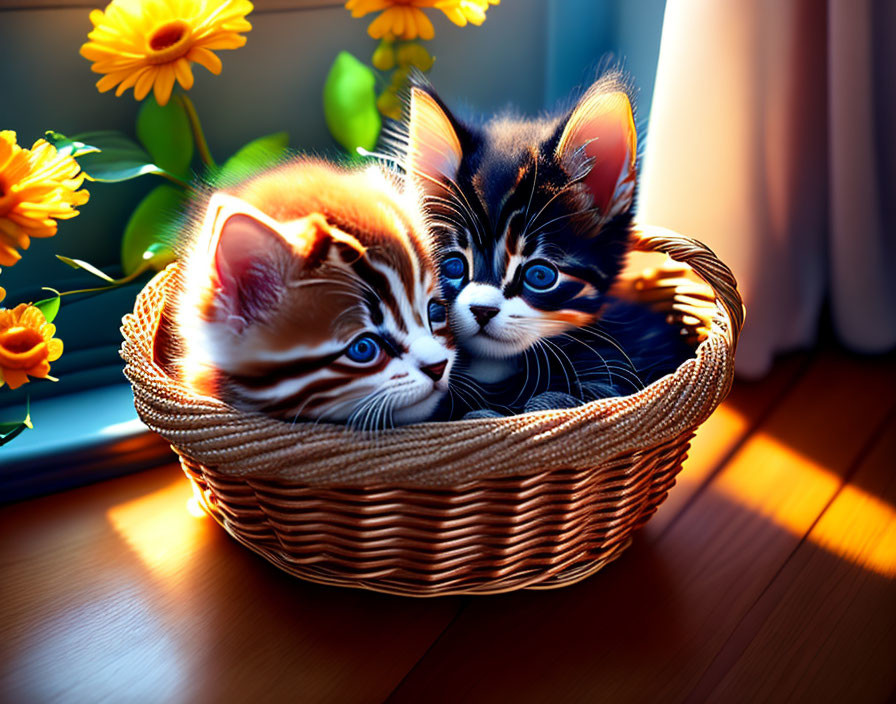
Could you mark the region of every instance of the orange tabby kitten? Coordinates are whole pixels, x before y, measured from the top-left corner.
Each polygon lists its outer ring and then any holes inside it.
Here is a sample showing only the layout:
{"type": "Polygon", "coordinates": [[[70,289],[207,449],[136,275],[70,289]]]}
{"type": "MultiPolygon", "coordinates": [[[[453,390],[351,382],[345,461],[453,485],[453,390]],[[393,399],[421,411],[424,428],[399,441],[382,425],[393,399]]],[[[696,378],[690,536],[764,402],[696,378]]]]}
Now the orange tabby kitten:
{"type": "Polygon", "coordinates": [[[264,173],[230,190],[213,194],[181,265],[183,276],[174,319],[181,350],[175,363],[183,379],[201,393],[216,396],[236,407],[288,420],[301,418],[345,422],[368,429],[428,419],[447,390],[447,378],[454,356],[434,267],[429,255],[427,229],[412,198],[400,190],[394,178],[376,167],[361,171],[344,170],[316,160],[300,159],[264,173]]]}

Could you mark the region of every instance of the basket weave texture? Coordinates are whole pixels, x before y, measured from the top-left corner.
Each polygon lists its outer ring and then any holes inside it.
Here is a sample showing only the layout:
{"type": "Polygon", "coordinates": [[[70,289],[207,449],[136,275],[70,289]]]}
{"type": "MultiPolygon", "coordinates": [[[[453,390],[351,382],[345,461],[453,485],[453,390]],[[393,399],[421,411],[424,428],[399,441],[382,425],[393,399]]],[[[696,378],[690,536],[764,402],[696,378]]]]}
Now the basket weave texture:
{"type": "Polygon", "coordinates": [[[416,596],[500,592],[523,588],[550,588],[578,581],[616,557],[665,497],[685,457],[694,430],[716,408],[730,389],[737,338],[743,323],[743,308],[731,271],[703,244],[657,228],[637,232],[635,249],[669,254],[673,264],[628,281],[631,296],[669,314],[698,345],[694,358],[635,395],[596,401],[576,408],[523,414],[504,418],[418,424],[370,435],[325,422],[288,424],[256,414],[243,413],[213,398],[199,396],[167,375],[153,360],[153,340],[171,279],[171,268],[157,275],[137,297],[134,311],[123,320],[125,372],[133,387],[137,411],[145,423],[171,443],[208,512],[236,539],[291,574],[313,581],[416,596]],[[701,286],[684,277],[688,267],[710,286],[701,286]]]}

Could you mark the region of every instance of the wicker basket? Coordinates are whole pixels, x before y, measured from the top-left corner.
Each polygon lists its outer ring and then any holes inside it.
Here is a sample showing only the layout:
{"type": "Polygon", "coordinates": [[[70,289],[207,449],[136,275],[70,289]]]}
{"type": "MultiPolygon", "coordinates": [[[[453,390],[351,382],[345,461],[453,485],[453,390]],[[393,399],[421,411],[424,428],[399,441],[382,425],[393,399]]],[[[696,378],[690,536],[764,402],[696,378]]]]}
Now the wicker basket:
{"type": "Polygon", "coordinates": [[[408,425],[370,437],[338,425],[301,423],[291,426],[260,415],[242,413],[215,399],[198,396],[165,374],[153,361],[153,342],[171,271],[162,272],[138,295],[134,311],[123,320],[125,372],[133,386],[136,408],[145,423],[172,444],[205,509],[240,542],[291,574],[316,582],[418,596],[503,592],[523,588],[553,588],[579,581],[618,556],[666,496],[685,457],[695,428],[719,405],[731,386],[735,346],[743,321],[743,307],[730,271],[703,244],[654,228],[636,233],[636,249],[669,254],[670,265],[625,281],[630,294],[671,315],[699,345],[694,358],[633,396],[600,400],[577,408],[490,419],[408,425]],[[712,288],[687,279],[688,266],[712,288]]]}

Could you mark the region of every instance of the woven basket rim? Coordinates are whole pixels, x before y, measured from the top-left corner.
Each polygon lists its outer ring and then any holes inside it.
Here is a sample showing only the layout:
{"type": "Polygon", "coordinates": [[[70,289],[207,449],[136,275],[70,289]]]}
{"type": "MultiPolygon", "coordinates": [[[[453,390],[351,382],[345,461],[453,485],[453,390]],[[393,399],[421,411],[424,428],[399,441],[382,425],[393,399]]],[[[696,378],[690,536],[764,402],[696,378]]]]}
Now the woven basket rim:
{"type": "Polygon", "coordinates": [[[707,337],[678,369],[630,396],[601,399],[570,409],[537,411],[502,418],[429,422],[403,426],[371,436],[337,424],[302,422],[291,425],[259,414],[243,413],[214,398],[200,396],[165,374],[152,360],[152,336],[166,288],[177,262],[157,274],[138,295],[133,312],[124,317],[122,326],[125,373],[134,388],[136,411],[147,425],[171,443],[177,451],[226,475],[298,482],[308,485],[354,486],[389,485],[452,487],[467,481],[586,465],[595,466],[621,453],[647,450],[697,426],[714,410],[730,389],[737,338],[743,321],[743,309],[731,271],[704,245],[666,230],[640,228],[636,235],[636,250],[668,253],[674,260],[689,265],[716,293],[715,310],[707,337]]]}

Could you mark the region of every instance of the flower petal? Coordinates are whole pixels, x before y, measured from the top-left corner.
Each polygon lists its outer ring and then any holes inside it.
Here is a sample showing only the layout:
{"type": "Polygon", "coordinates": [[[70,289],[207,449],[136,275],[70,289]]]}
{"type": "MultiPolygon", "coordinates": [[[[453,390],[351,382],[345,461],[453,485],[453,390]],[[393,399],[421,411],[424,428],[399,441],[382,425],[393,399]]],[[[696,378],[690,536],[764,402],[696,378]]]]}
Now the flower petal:
{"type": "Polygon", "coordinates": [[[421,11],[418,10],[418,14],[416,16],[418,33],[421,39],[426,40],[432,40],[434,37],[434,27],[431,21],[427,15],[421,11]]]}
{"type": "Polygon", "coordinates": [[[222,61],[212,52],[203,48],[193,48],[187,56],[188,60],[199,64],[209,70],[212,74],[217,75],[221,73],[222,67],[222,61]]]}
{"type": "Polygon", "coordinates": [[[145,67],[139,70],[131,72],[130,75],[121,82],[116,90],[116,96],[120,96],[128,89],[135,85],[142,75],[153,70],[149,67],[145,67]]]}
{"type": "Polygon", "coordinates": [[[192,88],[194,82],[194,78],[190,64],[186,59],[181,59],[176,62],[173,65],[174,72],[178,82],[184,90],[188,90],[192,88]]]}
{"type": "Polygon", "coordinates": [[[47,341],[48,353],[47,361],[52,362],[60,358],[63,351],[63,341],[57,338],[47,341]]]}
{"type": "Polygon", "coordinates": [[[175,71],[173,65],[164,65],[159,67],[158,74],[153,86],[155,98],[160,106],[166,105],[171,95],[175,80],[175,71]]]}
{"type": "Polygon", "coordinates": [[[385,10],[378,16],[373,21],[368,28],[368,34],[375,39],[381,39],[386,33],[395,34],[399,34],[394,27],[394,12],[397,8],[393,7],[385,10]]]}
{"type": "Polygon", "coordinates": [[[7,369],[5,367],[2,371],[4,380],[9,386],[13,390],[18,388],[29,381],[27,373],[25,371],[16,369],[7,369]]]}
{"type": "Polygon", "coordinates": [[[352,17],[359,18],[364,16],[372,12],[377,12],[392,5],[395,0],[348,0],[345,5],[346,9],[352,13],[352,17]]]}
{"type": "Polygon", "coordinates": [[[134,88],[134,96],[136,100],[141,101],[147,96],[154,83],[155,79],[158,74],[158,70],[155,66],[139,76],[134,88]]]}

